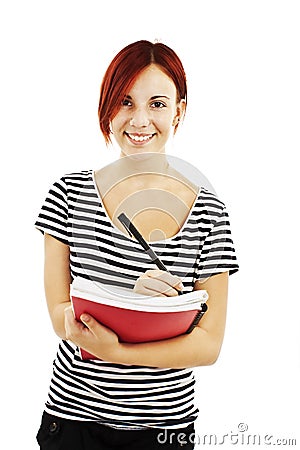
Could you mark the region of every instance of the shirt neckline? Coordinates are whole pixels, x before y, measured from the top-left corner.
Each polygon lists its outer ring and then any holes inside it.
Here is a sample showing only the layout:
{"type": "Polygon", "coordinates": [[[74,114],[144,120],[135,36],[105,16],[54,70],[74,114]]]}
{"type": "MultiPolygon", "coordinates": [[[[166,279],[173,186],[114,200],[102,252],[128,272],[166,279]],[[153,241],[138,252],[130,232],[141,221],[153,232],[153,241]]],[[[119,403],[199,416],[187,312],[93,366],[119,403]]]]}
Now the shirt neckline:
{"type": "MultiPolygon", "coordinates": [[[[114,231],[130,241],[136,243],[136,240],[131,238],[129,235],[122,231],[117,227],[115,225],[112,221],[105,207],[96,182],[95,175],[95,170],[90,169],[90,172],[93,184],[93,187],[96,193],[98,199],[105,214],[105,216],[108,221],[110,225],[114,230],[114,231]]],[[[198,190],[192,205],[188,214],[185,221],[182,226],[175,235],[168,237],[168,238],[155,241],[147,241],[150,245],[157,244],[165,243],[171,241],[178,237],[182,232],[186,226],[191,216],[194,209],[195,205],[199,198],[203,188],[198,186],[198,190]]]]}

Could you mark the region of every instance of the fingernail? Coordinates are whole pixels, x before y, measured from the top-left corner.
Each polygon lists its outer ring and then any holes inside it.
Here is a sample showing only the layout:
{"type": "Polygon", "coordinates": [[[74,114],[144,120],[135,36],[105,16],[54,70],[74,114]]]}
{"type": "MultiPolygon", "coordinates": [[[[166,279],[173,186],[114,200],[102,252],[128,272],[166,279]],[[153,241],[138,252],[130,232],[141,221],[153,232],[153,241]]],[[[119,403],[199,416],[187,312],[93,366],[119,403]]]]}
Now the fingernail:
{"type": "Polygon", "coordinates": [[[81,321],[86,323],[87,322],[91,319],[90,318],[88,315],[84,314],[83,313],[80,317],[81,321]]]}

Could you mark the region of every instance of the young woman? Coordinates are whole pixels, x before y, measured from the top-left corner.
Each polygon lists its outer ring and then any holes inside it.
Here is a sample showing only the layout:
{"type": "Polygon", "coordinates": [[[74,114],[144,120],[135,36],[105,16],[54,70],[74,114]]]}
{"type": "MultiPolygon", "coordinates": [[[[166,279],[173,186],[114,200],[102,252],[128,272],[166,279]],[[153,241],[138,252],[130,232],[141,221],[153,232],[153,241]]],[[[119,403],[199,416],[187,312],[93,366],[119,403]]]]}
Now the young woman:
{"type": "Polygon", "coordinates": [[[196,186],[171,164],[165,153],[166,143],[184,117],[187,99],[186,78],[181,62],[173,50],[163,44],[138,41],[121,50],[108,67],[102,83],[98,113],[101,130],[107,143],[113,138],[120,147],[120,159],[97,171],[89,170],[66,175],[52,185],[35,225],[45,235],[45,289],[49,313],[55,330],[61,341],[53,367],[53,375],[37,439],[42,449],[153,449],[162,448],[193,448],[192,439],[197,412],[194,402],[194,382],[193,367],[213,364],[218,357],[224,334],[227,297],[228,275],[238,270],[225,205],[212,193],[200,186],[196,186]],[[131,344],[120,342],[116,334],[85,313],[77,322],[70,306],[70,284],[77,275],[104,283],[107,287],[117,285],[143,294],[167,297],[205,288],[209,294],[208,311],[192,332],[175,338],[149,343],[131,344]],[[169,271],[159,271],[137,241],[131,238],[118,220],[120,211],[127,215],[163,261],[169,271]],[[79,346],[99,359],[81,360],[79,346]]]}

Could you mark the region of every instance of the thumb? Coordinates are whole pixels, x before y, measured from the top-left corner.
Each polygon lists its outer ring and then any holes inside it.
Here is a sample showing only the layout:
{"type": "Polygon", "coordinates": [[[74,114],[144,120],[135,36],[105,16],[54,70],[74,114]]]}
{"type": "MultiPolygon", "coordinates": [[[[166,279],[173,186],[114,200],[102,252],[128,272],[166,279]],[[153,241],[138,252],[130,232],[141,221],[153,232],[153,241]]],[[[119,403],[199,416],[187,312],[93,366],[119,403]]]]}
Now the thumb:
{"type": "Polygon", "coordinates": [[[80,316],[80,320],[90,329],[92,329],[93,325],[93,324],[95,321],[95,319],[93,317],[86,313],[84,313],[80,316]]]}

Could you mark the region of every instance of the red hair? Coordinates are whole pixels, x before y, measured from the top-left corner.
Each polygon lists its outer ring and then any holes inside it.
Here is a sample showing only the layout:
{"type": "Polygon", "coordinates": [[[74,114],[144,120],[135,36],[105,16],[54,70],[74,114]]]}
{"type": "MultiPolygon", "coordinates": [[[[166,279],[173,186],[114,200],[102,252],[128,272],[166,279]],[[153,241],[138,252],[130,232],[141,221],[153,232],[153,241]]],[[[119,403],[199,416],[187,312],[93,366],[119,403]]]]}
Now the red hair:
{"type": "MultiPolygon", "coordinates": [[[[103,79],[101,86],[98,113],[100,128],[103,134],[106,144],[110,144],[110,122],[117,114],[121,106],[122,101],[141,72],[151,64],[157,64],[164,73],[171,78],[175,85],[177,93],[177,99],[178,103],[182,99],[187,100],[187,91],[185,71],[179,58],[173,50],[164,44],[160,43],[154,43],[144,40],[140,40],[125,47],[116,55],[108,67],[103,79]]],[[[177,128],[178,124],[174,127],[177,128]]]]}

